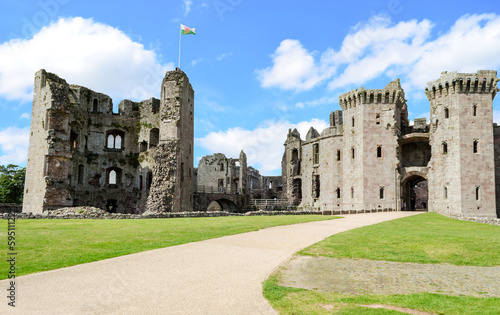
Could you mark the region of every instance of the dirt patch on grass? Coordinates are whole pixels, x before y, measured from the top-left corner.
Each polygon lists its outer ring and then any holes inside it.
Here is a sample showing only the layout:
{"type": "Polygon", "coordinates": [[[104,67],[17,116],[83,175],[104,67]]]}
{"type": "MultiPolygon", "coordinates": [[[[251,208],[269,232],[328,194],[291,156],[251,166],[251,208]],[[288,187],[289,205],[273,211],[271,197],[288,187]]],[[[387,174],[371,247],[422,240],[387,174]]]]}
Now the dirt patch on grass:
{"type": "Polygon", "coordinates": [[[500,297],[500,266],[492,267],[458,266],[446,264],[426,264],[391,262],[360,259],[336,259],[324,257],[296,256],[291,260],[283,265],[279,285],[314,290],[321,292],[333,292],[342,294],[357,295],[375,294],[382,295],[421,293],[426,292],[453,295],[466,295],[480,297],[500,297]]]}

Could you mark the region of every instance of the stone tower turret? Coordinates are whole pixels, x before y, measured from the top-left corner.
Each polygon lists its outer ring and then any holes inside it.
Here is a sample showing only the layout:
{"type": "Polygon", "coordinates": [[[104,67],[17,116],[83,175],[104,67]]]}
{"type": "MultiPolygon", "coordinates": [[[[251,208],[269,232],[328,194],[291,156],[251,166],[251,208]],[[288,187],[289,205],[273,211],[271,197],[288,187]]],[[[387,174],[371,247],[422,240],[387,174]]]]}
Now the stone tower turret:
{"type": "Polygon", "coordinates": [[[440,79],[428,83],[426,94],[430,102],[431,135],[430,140],[432,154],[430,163],[431,169],[429,176],[429,210],[453,215],[481,217],[495,217],[495,171],[493,145],[493,113],[492,102],[497,92],[497,71],[479,71],[475,73],[442,72],[440,79]]]}
{"type": "Polygon", "coordinates": [[[193,139],[194,91],[185,73],[178,69],[166,73],[162,83],[160,109],[159,145],[156,150],[155,163],[153,170],[153,181],[147,203],[147,212],[170,212],[193,211],[193,139]]]}
{"type": "Polygon", "coordinates": [[[366,90],[362,87],[340,96],[340,105],[343,111],[343,143],[342,166],[343,186],[342,199],[345,210],[363,211],[365,207],[372,207],[394,209],[398,207],[399,197],[398,193],[399,189],[397,182],[397,168],[398,162],[396,149],[398,145],[397,140],[400,133],[400,122],[401,110],[405,105],[405,95],[398,79],[389,83],[384,89],[376,90],[366,90]]]}
{"type": "Polygon", "coordinates": [[[239,163],[240,165],[239,170],[239,174],[238,191],[241,196],[243,196],[248,193],[247,192],[246,186],[247,170],[247,159],[246,155],[242,149],[239,156],[239,163]]]}

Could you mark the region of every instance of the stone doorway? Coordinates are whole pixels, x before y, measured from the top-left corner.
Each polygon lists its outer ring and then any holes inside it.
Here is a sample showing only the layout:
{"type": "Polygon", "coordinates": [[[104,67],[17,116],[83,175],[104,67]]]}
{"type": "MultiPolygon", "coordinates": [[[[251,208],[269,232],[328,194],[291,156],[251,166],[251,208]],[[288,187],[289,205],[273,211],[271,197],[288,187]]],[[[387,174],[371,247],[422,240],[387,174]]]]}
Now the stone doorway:
{"type": "Polygon", "coordinates": [[[426,178],[416,175],[415,175],[408,178],[403,182],[401,186],[402,190],[402,211],[412,211],[416,210],[419,211],[427,211],[428,207],[428,183],[426,178]]]}

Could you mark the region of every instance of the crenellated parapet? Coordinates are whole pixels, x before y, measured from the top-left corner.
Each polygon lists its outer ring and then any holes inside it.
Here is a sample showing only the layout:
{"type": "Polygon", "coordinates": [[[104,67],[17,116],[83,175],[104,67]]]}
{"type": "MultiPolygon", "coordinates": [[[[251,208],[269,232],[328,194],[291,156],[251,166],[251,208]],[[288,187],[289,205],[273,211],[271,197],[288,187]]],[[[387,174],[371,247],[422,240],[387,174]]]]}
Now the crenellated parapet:
{"type": "Polygon", "coordinates": [[[497,83],[500,79],[497,79],[497,71],[487,70],[480,70],[476,73],[457,73],[456,71],[452,72],[442,72],[440,79],[434,81],[428,82],[428,86],[425,90],[425,92],[429,101],[441,97],[459,93],[468,94],[491,94],[493,99],[498,91],[497,87],[497,83]]]}
{"type": "Polygon", "coordinates": [[[399,79],[391,82],[383,89],[365,89],[362,87],[343,94],[339,98],[339,102],[342,110],[344,110],[365,104],[395,104],[401,107],[405,102],[405,95],[400,83],[399,79]]]}

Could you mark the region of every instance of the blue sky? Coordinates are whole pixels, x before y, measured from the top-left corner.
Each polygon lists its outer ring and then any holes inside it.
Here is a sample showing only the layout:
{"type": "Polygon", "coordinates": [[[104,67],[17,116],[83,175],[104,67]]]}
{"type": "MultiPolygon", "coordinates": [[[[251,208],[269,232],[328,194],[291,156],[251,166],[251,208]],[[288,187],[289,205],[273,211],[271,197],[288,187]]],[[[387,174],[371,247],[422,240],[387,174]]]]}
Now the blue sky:
{"type": "MultiPolygon", "coordinates": [[[[253,0],[181,0],[147,1],[3,0],[0,7],[0,164],[26,165],[34,72],[42,68],[57,74],[72,84],[82,85],[111,96],[116,106],[122,99],[140,100],[159,96],[161,80],[165,72],[178,66],[179,23],[196,28],[197,35],[183,35],[181,50],[181,68],[189,77],[195,91],[195,167],[202,156],[218,152],[236,158],[242,148],[248,155],[249,163],[268,175],[279,174],[283,145],[288,128],[298,128],[303,137],[311,125],[320,131],[326,127],[330,112],[339,109],[338,96],[357,87],[382,88],[393,79],[400,78],[409,103],[410,119],[429,116],[429,104],[424,93],[427,82],[439,78],[441,71],[475,72],[481,69],[498,71],[500,64],[500,7],[497,1],[485,0],[476,5],[469,1],[427,1],[405,0],[363,1],[289,0],[285,2],[253,0]]],[[[494,103],[495,122],[500,122],[500,105],[498,99],[494,103]]]]}

